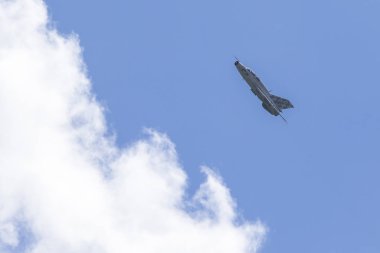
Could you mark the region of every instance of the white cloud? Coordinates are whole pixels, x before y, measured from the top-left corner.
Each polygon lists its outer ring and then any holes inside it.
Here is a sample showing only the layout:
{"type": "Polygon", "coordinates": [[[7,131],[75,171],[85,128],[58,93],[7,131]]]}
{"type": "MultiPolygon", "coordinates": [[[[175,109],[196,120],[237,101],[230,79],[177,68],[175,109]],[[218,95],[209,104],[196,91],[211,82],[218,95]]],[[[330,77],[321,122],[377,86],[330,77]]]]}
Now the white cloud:
{"type": "Polygon", "coordinates": [[[19,243],[18,238],[17,232],[13,224],[7,223],[3,223],[5,224],[1,224],[0,229],[0,241],[1,241],[10,246],[15,246],[19,243]]]}
{"type": "Polygon", "coordinates": [[[260,222],[252,223],[241,219],[236,212],[235,204],[221,178],[208,168],[203,168],[206,178],[193,199],[186,199],[186,174],[178,162],[175,146],[166,135],[148,129],[147,137],[124,149],[118,149],[108,135],[102,109],[93,96],[82,59],[77,36],[64,37],[49,27],[45,3],[38,0],[0,0],[0,200],[0,252],[68,253],[73,252],[136,252],[140,253],[161,252],[219,252],[256,252],[264,237],[266,229],[260,222]]]}

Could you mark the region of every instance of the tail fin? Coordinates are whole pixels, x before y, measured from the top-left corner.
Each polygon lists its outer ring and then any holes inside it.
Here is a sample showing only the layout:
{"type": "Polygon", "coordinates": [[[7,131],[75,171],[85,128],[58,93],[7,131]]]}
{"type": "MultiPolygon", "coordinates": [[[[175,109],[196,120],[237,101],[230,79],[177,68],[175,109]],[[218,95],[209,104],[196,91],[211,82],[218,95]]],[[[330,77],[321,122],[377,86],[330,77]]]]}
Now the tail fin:
{"type": "Polygon", "coordinates": [[[279,109],[283,109],[294,108],[294,107],[290,101],[286,99],[273,95],[270,95],[270,96],[273,101],[279,108],[279,109]]]}

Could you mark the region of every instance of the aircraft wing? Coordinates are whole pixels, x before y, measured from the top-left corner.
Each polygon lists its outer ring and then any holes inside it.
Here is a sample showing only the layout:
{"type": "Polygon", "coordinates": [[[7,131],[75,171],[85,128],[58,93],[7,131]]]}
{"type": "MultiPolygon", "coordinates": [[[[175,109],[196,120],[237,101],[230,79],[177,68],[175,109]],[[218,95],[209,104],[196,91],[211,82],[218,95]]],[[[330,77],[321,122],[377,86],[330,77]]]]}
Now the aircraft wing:
{"type": "Polygon", "coordinates": [[[259,90],[261,94],[270,106],[274,107],[273,108],[284,121],[287,122],[287,120],[282,116],[281,111],[281,110],[273,100],[270,94],[268,95],[270,96],[265,95],[267,94],[265,93],[259,88],[259,90]]]}
{"type": "Polygon", "coordinates": [[[270,96],[273,101],[278,107],[280,109],[285,109],[292,108],[294,107],[290,101],[286,99],[273,95],[270,95],[270,96]]]}

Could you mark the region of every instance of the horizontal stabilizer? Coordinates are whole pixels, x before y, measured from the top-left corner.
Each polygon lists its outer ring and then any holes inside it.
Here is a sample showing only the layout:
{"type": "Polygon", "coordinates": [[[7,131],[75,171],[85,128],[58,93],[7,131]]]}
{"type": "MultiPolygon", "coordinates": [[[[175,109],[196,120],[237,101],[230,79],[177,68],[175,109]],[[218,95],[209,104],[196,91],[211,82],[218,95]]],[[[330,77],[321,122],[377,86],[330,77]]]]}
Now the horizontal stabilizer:
{"type": "Polygon", "coordinates": [[[277,106],[280,110],[283,109],[293,108],[294,107],[290,101],[286,99],[273,95],[270,95],[270,96],[273,101],[277,106]]]}

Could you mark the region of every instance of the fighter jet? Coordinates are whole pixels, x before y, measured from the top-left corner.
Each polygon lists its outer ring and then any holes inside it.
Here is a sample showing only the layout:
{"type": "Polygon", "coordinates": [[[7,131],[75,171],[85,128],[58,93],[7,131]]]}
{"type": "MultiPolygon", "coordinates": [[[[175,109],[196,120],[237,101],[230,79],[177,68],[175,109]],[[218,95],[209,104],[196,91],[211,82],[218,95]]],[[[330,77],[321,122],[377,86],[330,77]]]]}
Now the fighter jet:
{"type": "Polygon", "coordinates": [[[283,109],[293,108],[294,107],[290,101],[286,99],[270,94],[270,93],[257,76],[248,68],[243,65],[242,65],[239,60],[235,61],[235,65],[242,77],[247,82],[250,87],[252,92],[262,101],[263,108],[271,114],[275,116],[280,115],[283,120],[287,122],[285,118],[283,117],[281,113],[283,109]]]}

